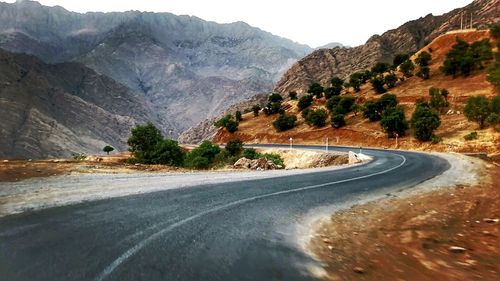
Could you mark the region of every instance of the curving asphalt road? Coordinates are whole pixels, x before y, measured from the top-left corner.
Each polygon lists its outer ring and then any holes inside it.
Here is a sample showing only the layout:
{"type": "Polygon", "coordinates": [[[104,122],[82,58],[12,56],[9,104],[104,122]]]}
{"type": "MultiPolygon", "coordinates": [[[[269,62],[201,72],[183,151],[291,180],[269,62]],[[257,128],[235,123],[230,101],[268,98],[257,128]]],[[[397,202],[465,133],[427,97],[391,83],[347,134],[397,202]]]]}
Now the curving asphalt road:
{"type": "MultiPolygon", "coordinates": [[[[337,206],[358,200],[368,195],[383,194],[410,187],[444,172],[450,165],[446,160],[431,155],[408,152],[381,150],[363,150],[363,153],[373,156],[375,160],[367,164],[336,170],[276,178],[200,186],[97,201],[10,216],[0,219],[0,280],[194,280],[315,280],[307,272],[306,265],[314,262],[295,245],[296,225],[302,223],[309,211],[322,206],[337,206]]],[[[335,148],[344,151],[349,148],[335,148]]],[[[307,146],[314,149],[324,148],[307,146]]]]}

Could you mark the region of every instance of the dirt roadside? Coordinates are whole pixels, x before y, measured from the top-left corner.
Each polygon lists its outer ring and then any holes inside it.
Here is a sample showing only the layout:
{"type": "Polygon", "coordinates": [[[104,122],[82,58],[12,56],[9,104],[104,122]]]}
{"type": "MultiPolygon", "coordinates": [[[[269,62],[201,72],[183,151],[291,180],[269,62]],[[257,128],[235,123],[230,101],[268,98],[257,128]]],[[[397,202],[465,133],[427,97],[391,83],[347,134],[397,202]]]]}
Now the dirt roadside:
{"type": "Polygon", "coordinates": [[[337,213],[319,223],[308,245],[310,251],[323,267],[321,276],[323,280],[482,280],[500,280],[500,169],[498,164],[489,162],[478,176],[479,181],[471,186],[456,185],[453,187],[436,189],[432,186],[396,197],[390,194],[384,199],[361,205],[355,206],[337,213]]]}

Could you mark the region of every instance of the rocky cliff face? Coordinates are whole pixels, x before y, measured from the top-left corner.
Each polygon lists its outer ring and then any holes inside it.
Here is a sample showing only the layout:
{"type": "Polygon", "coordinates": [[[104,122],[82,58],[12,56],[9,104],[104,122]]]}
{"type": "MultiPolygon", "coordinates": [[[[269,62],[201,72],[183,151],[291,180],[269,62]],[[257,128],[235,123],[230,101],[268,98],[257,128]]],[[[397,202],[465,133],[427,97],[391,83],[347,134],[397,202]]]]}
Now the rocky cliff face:
{"type": "Polygon", "coordinates": [[[438,36],[448,31],[460,28],[460,14],[464,13],[469,19],[471,12],[475,21],[474,27],[485,27],[490,24],[500,22],[499,14],[500,10],[500,0],[477,0],[466,7],[454,10],[441,16],[428,15],[422,18],[408,22],[397,28],[386,32],[381,35],[374,35],[363,45],[352,48],[345,48],[323,49],[315,51],[296,63],[287,71],[276,85],[274,91],[281,93],[287,93],[291,91],[302,93],[306,92],[309,85],[314,82],[319,82],[326,85],[333,76],[337,76],[345,78],[354,72],[368,69],[377,62],[386,62],[391,63],[394,56],[399,53],[414,52],[438,36]]]}
{"type": "Polygon", "coordinates": [[[144,102],[137,94],[132,92],[126,87],[80,64],[74,63],[65,63],[53,65],[46,64],[33,56],[10,53],[0,49],[0,121],[0,158],[8,157],[17,158],[41,158],[61,156],[69,156],[73,153],[99,153],[104,145],[112,145],[118,150],[126,150],[126,141],[130,133],[130,129],[137,124],[145,123],[149,120],[157,123],[158,117],[150,113],[150,105],[144,102]]]}
{"type": "Polygon", "coordinates": [[[292,64],[312,50],[308,47],[270,34],[241,22],[226,24],[207,22],[195,17],[181,16],[165,13],[143,13],[139,12],[111,13],[92,13],[80,14],[67,11],[60,7],[46,7],[32,1],[19,1],[13,4],[0,3],[0,47],[10,51],[35,55],[50,63],[70,61],[80,62],[100,73],[108,76],[132,89],[143,94],[144,101],[153,104],[153,110],[161,115],[160,126],[164,132],[172,131],[175,135],[206,118],[216,116],[234,104],[258,93],[270,91],[273,85],[292,64]]]}

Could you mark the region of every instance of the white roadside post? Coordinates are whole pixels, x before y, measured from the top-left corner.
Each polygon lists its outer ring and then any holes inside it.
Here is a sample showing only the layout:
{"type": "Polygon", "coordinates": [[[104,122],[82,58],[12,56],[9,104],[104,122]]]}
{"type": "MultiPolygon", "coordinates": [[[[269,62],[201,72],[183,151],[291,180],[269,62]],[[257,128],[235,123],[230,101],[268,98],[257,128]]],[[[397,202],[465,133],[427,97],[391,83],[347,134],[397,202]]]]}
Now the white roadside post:
{"type": "Polygon", "coordinates": [[[290,142],[290,150],[292,150],[293,143],[293,139],[291,136],[289,140],[290,142]]]}
{"type": "Polygon", "coordinates": [[[326,152],[328,152],[329,146],[328,148],[329,144],[329,139],[330,138],[326,137],[326,152]]]}

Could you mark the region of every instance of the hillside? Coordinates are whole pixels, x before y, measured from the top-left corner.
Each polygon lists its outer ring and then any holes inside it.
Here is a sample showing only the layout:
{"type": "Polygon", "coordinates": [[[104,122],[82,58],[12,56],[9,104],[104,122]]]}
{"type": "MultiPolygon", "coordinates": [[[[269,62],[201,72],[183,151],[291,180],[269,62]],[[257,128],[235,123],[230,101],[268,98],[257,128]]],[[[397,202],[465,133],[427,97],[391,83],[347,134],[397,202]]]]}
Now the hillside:
{"type": "MultiPolygon", "coordinates": [[[[463,136],[479,128],[477,124],[467,121],[463,114],[464,104],[469,96],[478,95],[485,95],[491,97],[499,94],[499,90],[486,81],[486,70],[480,70],[467,77],[457,77],[445,76],[439,69],[443,62],[445,54],[451,49],[457,37],[468,42],[472,42],[485,38],[489,38],[489,30],[447,34],[440,36],[422,49],[430,52],[433,58],[430,64],[430,79],[424,80],[415,76],[397,83],[395,88],[389,90],[396,95],[401,105],[405,106],[405,115],[409,119],[414,109],[414,104],[417,99],[424,97],[428,99],[428,92],[430,87],[446,88],[449,92],[448,100],[450,104],[448,114],[441,115],[441,125],[435,133],[444,139],[438,144],[420,142],[408,135],[399,139],[399,147],[410,149],[428,149],[445,151],[447,150],[473,152],[498,152],[500,148],[500,133],[491,128],[478,131],[479,136],[477,140],[464,142],[463,136]]],[[[356,116],[352,113],[346,117],[347,126],[340,129],[334,129],[330,125],[317,129],[306,124],[298,112],[296,101],[288,101],[284,104],[288,114],[296,114],[298,118],[298,126],[288,131],[279,133],[271,125],[278,115],[265,116],[262,112],[257,118],[250,114],[245,115],[236,133],[230,134],[220,129],[214,139],[218,143],[224,143],[233,138],[239,138],[248,143],[288,143],[289,138],[293,138],[295,144],[324,144],[327,136],[331,145],[371,146],[396,148],[395,139],[389,139],[382,130],[378,122],[371,122],[367,119],[363,118],[361,113],[356,116]]],[[[356,98],[358,104],[379,97],[373,90],[369,82],[361,87],[360,93],[343,93],[343,95],[350,95],[356,98]]],[[[315,100],[314,108],[325,106],[325,98],[315,100]]]]}
{"type": "Polygon", "coordinates": [[[370,69],[376,62],[384,62],[391,63],[396,54],[413,52],[423,47],[426,43],[431,41],[438,36],[448,31],[460,28],[460,16],[463,12],[467,17],[472,14],[475,20],[474,27],[478,28],[485,27],[490,24],[500,22],[498,15],[498,8],[500,4],[500,0],[476,0],[467,6],[439,16],[428,15],[422,18],[408,22],[395,29],[387,31],[381,35],[374,35],[363,45],[352,48],[345,48],[323,49],[315,51],[293,65],[283,76],[274,88],[274,92],[285,94],[293,90],[300,94],[306,92],[309,85],[315,82],[326,84],[332,77],[337,76],[344,78],[355,72],[370,69]]]}
{"type": "Polygon", "coordinates": [[[0,47],[12,52],[32,54],[49,63],[70,62],[80,62],[100,73],[106,75],[128,87],[133,91],[142,92],[142,102],[153,103],[153,111],[161,113],[160,126],[164,133],[172,131],[175,137],[189,127],[205,119],[219,114],[232,105],[256,94],[270,91],[277,80],[292,64],[310,52],[311,48],[271,34],[243,23],[219,24],[188,16],[178,16],[167,13],[150,13],[134,11],[119,13],[76,13],[68,11],[61,7],[47,7],[33,1],[23,0],[12,4],[0,3],[0,47]]]}
{"type": "Polygon", "coordinates": [[[69,156],[73,153],[93,153],[100,152],[104,145],[112,145],[118,150],[126,150],[126,141],[132,127],[150,120],[157,123],[158,117],[150,113],[151,107],[126,87],[78,63],[46,64],[33,56],[10,53],[0,49],[0,129],[0,158],[43,158],[61,156],[69,156]]]}

